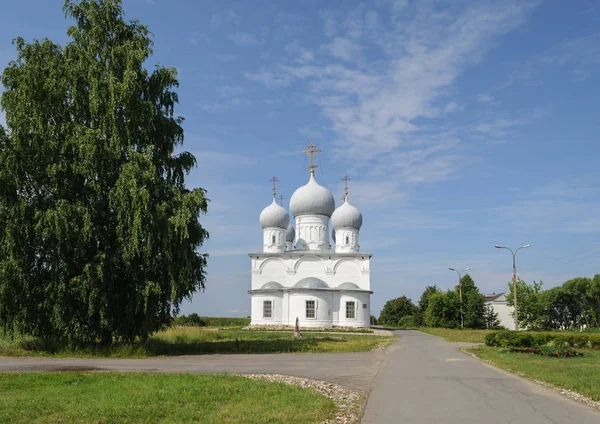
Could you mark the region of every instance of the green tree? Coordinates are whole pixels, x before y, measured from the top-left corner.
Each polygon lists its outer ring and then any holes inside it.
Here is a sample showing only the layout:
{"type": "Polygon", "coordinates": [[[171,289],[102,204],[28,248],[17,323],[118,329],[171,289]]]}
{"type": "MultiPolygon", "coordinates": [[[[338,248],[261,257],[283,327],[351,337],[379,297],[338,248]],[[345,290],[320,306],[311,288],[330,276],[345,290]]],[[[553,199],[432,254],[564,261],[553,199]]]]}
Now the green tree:
{"type": "Polygon", "coordinates": [[[495,312],[493,307],[491,306],[493,305],[486,304],[484,307],[484,320],[486,328],[492,329],[497,327],[501,324],[498,318],[498,313],[495,312]]]}
{"type": "Polygon", "coordinates": [[[17,331],[79,343],[144,337],[169,322],[182,301],[204,286],[206,257],[197,251],[208,235],[197,219],[208,209],[204,189],[187,189],[183,178],[197,164],[193,154],[175,151],[183,142],[182,118],[175,115],[178,83],[175,70],[157,66],[150,72],[143,65],[153,52],[148,28],[136,21],[125,22],[120,0],[65,1],[63,11],[74,23],[67,33],[71,40],[64,48],[47,39],[29,42],[16,38],[17,57],[2,73],[4,89],[1,100],[9,132],[0,142],[0,322],[6,332],[17,331]]]}
{"type": "Polygon", "coordinates": [[[387,301],[384,306],[377,322],[381,325],[398,325],[403,317],[412,316],[415,314],[416,308],[412,301],[405,296],[401,296],[401,297],[387,301]]]}
{"type": "Polygon", "coordinates": [[[415,326],[422,326],[426,325],[425,320],[425,316],[429,302],[429,299],[433,294],[438,292],[439,290],[436,285],[431,286],[426,286],[425,289],[420,298],[417,309],[415,313],[415,326]]]}
{"type": "Polygon", "coordinates": [[[458,293],[454,290],[449,290],[445,292],[438,291],[430,296],[425,316],[425,321],[427,326],[431,327],[460,328],[460,302],[458,293]]]}
{"type": "MultiPolygon", "coordinates": [[[[546,319],[546,301],[544,297],[542,288],[543,282],[536,283],[535,281],[530,285],[518,278],[517,283],[517,295],[519,327],[535,330],[544,328],[546,319]]],[[[508,282],[509,291],[506,297],[508,306],[514,306],[514,297],[513,282],[508,282]]]]}
{"type": "MultiPolygon", "coordinates": [[[[463,303],[463,312],[464,328],[485,328],[485,323],[484,314],[485,310],[484,305],[485,298],[479,291],[470,275],[466,274],[461,279],[463,303]]],[[[459,294],[459,288],[457,285],[456,290],[457,294],[459,294]]]]}

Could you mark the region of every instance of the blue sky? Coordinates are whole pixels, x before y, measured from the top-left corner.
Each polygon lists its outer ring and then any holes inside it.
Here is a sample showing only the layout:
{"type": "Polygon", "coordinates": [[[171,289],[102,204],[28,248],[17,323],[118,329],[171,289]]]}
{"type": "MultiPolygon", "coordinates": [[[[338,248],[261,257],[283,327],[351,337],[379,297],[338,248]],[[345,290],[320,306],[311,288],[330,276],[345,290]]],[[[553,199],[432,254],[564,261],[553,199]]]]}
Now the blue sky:
{"type": "MultiPolygon", "coordinates": [[[[200,164],[188,179],[189,186],[207,188],[211,212],[201,220],[212,236],[203,249],[210,254],[207,289],[183,305],[182,312],[205,315],[244,316],[249,314],[250,261],[246,253],[261,250],[260,210],[271,202],[270,177],[278,176],[280,191],[288,200],[295,189],[308,180],[307,161],[299,152],[312,140],[323,150],[315,177],[340,199],[343,189],[342,175],[351,175],[350,199],[364,214],[360,248],[372,253],[372,311],[377,314],[386,300],[405,294],[417,301],[425,285],[455,286],[457,277],[447,267],[472,267],[471,275],[483,293],[504,291],[511,276],[511,253],[492,247],[501,244],[513,247],[529,243],[533,246],[517,256],[518,275],[528,281],[542,279],[548,288],[576,276],[591,276],[600,271],[600,143],[600,5],[595,1],[391,1],[200,1],[124,0],[126,15],[147,24],[154,34],[155,54],[151,60],[180,70],[179,114],[185,117],[185,149],[195,153],[200,164]]],[[[62,1],[24,0],[4,4],[0,24],[0,67],[15,57],[11,38],[49,38],[65,44],[68,23],[61,12],[62,1]]]]}

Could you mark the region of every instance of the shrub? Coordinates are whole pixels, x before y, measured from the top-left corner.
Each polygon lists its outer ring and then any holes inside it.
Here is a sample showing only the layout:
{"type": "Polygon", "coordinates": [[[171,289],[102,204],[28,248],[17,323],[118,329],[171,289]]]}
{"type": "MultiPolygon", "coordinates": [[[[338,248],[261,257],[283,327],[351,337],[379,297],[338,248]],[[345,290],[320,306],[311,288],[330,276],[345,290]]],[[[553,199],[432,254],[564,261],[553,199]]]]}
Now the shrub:
{"type": "Polygon", "coordinates": [[[549,345],[545,345],[538,348],[531,348],[533,347],[525,348],[513,347],[509,348],[509,351],[515,353],[524,353],[535,354],[543,356],[556,357],[579,357],[584,356],[584,354],[570,347],[558,347],[549,345]]]}
{"type": "Polygon", "coordinates": [[[416,326],[415,323],[415,317],[412,315],[408,315],[410,316],[405,316],[400,319],[397,324],[398,327],[403,328],[413,328],[416,326]]]}
{"type": "Polygon", "coordinates": [[[600,349],[600,334],[590,333],[558,332],[518,332],[505,330],[503,331],[496,331],[488,333],[485,338],[485,344],[489,346],[504,347],[502,348],[513,347],[525,348],[532,347],[538,347],[547,345],[562,347],[600,349]]]}
{"type": "Polygon", "coordinates": [[[173,318],[172,325],[175,326],[188,326],[203,327],[207,325],[207,323],[195,313],[188,315],[184,315],[177,317],[173,318]]]}

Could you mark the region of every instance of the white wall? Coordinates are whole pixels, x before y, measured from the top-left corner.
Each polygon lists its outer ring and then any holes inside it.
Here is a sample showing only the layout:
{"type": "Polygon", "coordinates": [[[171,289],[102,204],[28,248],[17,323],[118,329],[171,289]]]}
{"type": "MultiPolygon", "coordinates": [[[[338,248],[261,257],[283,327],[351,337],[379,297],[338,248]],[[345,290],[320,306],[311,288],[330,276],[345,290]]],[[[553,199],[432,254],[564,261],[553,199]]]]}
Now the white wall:
{"type": "Polygon", "coordinates": [[[358,285],[360,289],[370,290],[370,257],[366,255],[337,256],[321,255],[292,255],[283,253],[269,256],[259,254],[251,256],[252,268],[252,290],[260,289],[266,282],[275,281],[287,288],[291,288],[299,281],[308,277],[322,278],[332,289],[345,282],[352,282],[358,285]]]}
{"type": "Polygon", "coordinates": [[[251,324],[256,325],[282,325],[286,323],[282,319],[284,311],[283,302],[283,292],[274,291],[274,292],[259,293],[251,295],[251,324]],[[263,318],[263,301],[270,300],[272,301],[272,318],[263,318]]]}

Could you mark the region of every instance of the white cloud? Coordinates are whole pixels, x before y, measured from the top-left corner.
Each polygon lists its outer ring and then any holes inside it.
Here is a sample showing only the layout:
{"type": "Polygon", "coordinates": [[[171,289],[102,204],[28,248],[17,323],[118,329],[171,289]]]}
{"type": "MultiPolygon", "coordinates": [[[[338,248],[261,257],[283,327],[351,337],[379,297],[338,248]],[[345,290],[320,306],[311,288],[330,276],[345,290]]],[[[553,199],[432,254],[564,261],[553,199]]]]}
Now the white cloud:
{"type": "Polygon", "coordinates": [[[489,94],[482,93],[477,95],[476,98],[478,102],[487,103],[492,102],[494,99],[494,97],[489,94]]]}
{"type": "MultiPolygon", "coordinates": [[[[391,25],[369,28],[369,22],[373,23],[373,14],[358,8],[350,12],[345,20],[331,15],[325,17],[325,34],[334,37],[323,49],[333,59],[349,60],[347,64],[324,63],[307,65],[279,65],[255,74],[246,74],[247,78],[273,87],[290,85],[295,78],[307,82],[311,90],[306,99],[317,105],[337,136],[336,146],[346,155],[360,157],[364,161],[373,160],[372,172],[390,172],[389,177],[401,179],[406,183],[432,182],[452,177],[461,163],[460,153],[461,141],[456,135],[452,136],[451,150],[445,147],[448,143],[439,136],[446,130],[434,133],[423,123],[423,119],[437,119],[443,113],[458,110],[457,102],[447,99],[448,90],[467,67],[477,62],[491,44],[492,39],[514,28],[523,22],[533,3],[513,2],[501,4],[487,3],[457,11],[455,7],[448,10],[436,9],[428,3],[416,3],[412,8],[398,2],[395,7],[407,16],[391,25]],[[363,66],[357,59],[367,42],[385,54],[385,60],[363,66]],[[364,40],[358,44],[358,36],[364,40]]],[[[483,123],[475,128],[476,133],[499,132],[518,122],[508,118],[490,123],[483,123]]]]}
{"type": "Polygon", "coordinates": [[[279,87],[290,86],[292,78],[287,74],[281,72],[277,73],[265,70],[261,70],[253,73],[251,72],[244,72],[243,75],[246,79],[263,84],[270,88],[279,87]]]}
{"type": "Polygon", "coordinates": [[[239,31],[230,34],[226,37],[233,42],[241,46],[250,46],[259,44],[260,42],[256,37],[256,36],[250,33],[239,31]]]}
{"type": "Polygon", "coordinates": [[[212,30],[216,30],[226,25],[237,25],[241,23],[241,17],[237,14],[231,9],[220,13],[212,14],[210,22],[210,27],[212,30]]]}
{"type": "Polygon", "coordinates": [[[347,38],[339,37],[335,37],[332,42],[322,47],[330,53],[333,57],[344,60],[349,61],[356,60],[362,54],[362,50],[360,45],[353,41],[347,38]]]}

